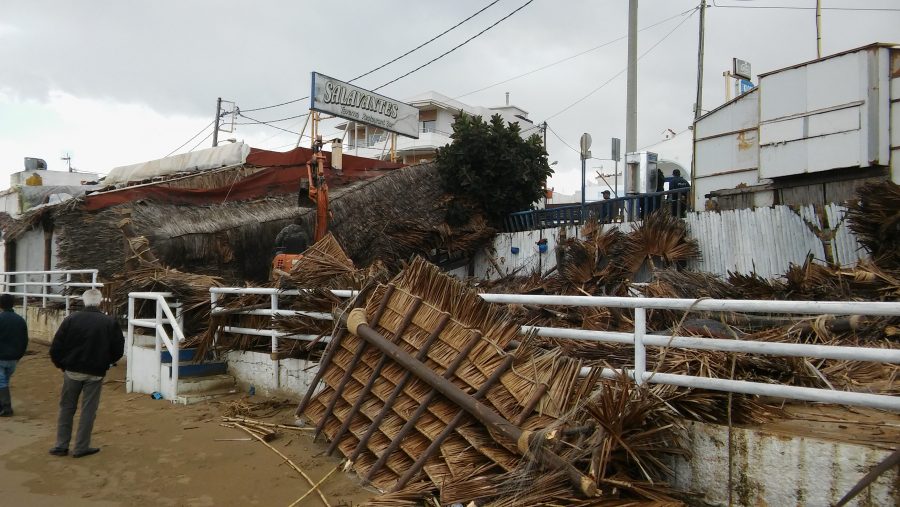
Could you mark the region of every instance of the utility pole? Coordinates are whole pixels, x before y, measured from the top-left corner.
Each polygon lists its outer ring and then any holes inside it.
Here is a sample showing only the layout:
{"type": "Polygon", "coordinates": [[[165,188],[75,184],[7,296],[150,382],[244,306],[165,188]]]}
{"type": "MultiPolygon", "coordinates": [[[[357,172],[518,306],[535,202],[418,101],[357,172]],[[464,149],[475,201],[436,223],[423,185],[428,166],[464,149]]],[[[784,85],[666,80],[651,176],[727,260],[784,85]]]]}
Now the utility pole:
{"type": "Polygon", "coordinates": [[[705,37],[705,16],[707,4],[705,0],[701,0],[700,7],[699,35],[698,52],[697,77],[697,92],[695,104],[695,119],[699,118],[702,114],[702,98],[703,76],[704,53],[705,37]]]}
{"type": "Polygon", "coordinates": [[[219,123],[220,117],[222,98],[218,96],[217,101],[216,111],[214,121],[214,126],[212,144],[213,147],[216,147],[218,142],[219,123]]]}
{"type": "Polygon", "coordinates": [[[637,39],[638,31],[637,27],[638,9],[638,0],[629,0],[628,29],[628,51],[627,55],[628,61],[627,73],[626,124],[626,153],[636,152],[637,146],[637,39]]]}
{"type": "Polygon", "coordinates": [[[817,0],[816,7],[816,22],[817,44],[817,58],[822,58],[821,33],[821,0],[817,0]]]}

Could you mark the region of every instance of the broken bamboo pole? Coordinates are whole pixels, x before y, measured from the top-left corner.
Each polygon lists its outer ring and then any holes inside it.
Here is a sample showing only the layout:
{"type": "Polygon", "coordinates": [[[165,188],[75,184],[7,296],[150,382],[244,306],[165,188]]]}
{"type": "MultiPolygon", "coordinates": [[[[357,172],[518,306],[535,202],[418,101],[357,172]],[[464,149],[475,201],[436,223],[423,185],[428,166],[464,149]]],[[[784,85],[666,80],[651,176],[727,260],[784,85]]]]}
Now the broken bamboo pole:
{"type": "MultiPolygon", "coordinates": [[[[530,431],[523,431],[479,401],[474,399],[447,379],[438,375],[427,366],[387,340],[367,324],[365,310],[357,309],[350,313],[347,322],[348,331],[360,337],[380,350],[460,408],[469,413],[487,427],[488,431],[493,434],[499,434],[516,443],[516,449],[524,456],[532,457],[539,463],[551,469],[564,471],[574,487],[584,495],[590,497],[596,496],[598,490],[594,481],[584,475],[572,465],[545,447],[541,441],[534,438],[534,433],[530,431]]],[[[379,460],[386,460],[387,452],[379,460]]]]}
{"type": "MultiPolygon", "coordinates": [[[[309,476],[297,465],[286,456],[267,442],[253,432],[248,428],[238,423],[236,423],[235,427],[240,428],[261,442],[271,450],[280,456],[283,460],[303,477],[309,484],[311,488],[315,486],[315,484],[309,476]]],[[[331,505],[321,491],[317,489],[315,489],[322,501],[327,507],[331,507],[331,505]]]]}
{"type": "MultiPolygon", "coordinates": [[[[327,455],[332,455],[346,431],[348,430],[354,418],[361,407],[372,388],[376,380],[380,377],[382,369],[387,362],[388,358],[385,354],[382,354],[378,362],[365,385],[363,387],[341,426],[333,438],[326,452],[327,455]]],[[[415,297],[406,312],[400,325],[394,333],[394,339],[396,340],[401,337],[411,323],[422,302],[422,298],[415,297]]]]}
{"type": "MultiPolygon", "coordinates": [[[[368,472],[364,478],[367,482],[371,481],[375,474],[386,462],[391,454],[399,448],[403,440],[414,427],[418,420],[428,408],[429,405],[439,393],[433,386],[431,390],[420,402],[418,407],[408,419],[401,429],[368,472]]],[[[470,339],[440,378],[447,382],[454,376],[456,371],[481,339],[481,333],[477,331],[472,331],[470,339]]],[[[404,352],[411,360],[425,367],[423,363],[416,360],[404,352]]],[[[404,364],[397,362],[402,366],[409,371],[404,364]]]]}
{"type": "MultiPolygon", "coordinates": [[[[397,483],[392,490],[393,493],[404,488],[413,477],[418,473],[428,460],[440,447],[445,440],[454,432],[458,425],[462,422],[465,412],[459,411],[442,431],[416,460],[412,466],[399,478],[397,483]]],[[[515,359],[514,355],[510,354],[506,356],[503,362],[479,388],[473,395],[473,399],[480,399],[498,382],[501,377],[510,367],[515,359]]]]}
{"type": "MultiPolygon", "coordinates": [[[[348,463],[354,463],[359,454],[365,449],[371,437],[378,428],[383,420],[391,409],[398,396],[402,392],[412,375],[409,371],[405,371],[401,379],[394,388],[376,417],[372,421],[365,433],[348,459],[348,463]]],[[[430,348],[439,336],[449,322],[451,317],[449,313],[444,312],[441,315],[436,326],[416,355],[417,360],[422,361],[426,358],[430,348]]]]}
{"type": "Polygon", "coordinates": [[[524,423],[534,410],[540,400],[546,393],[549,387],[546,383],[538,384],[536,392],[528,399],[522,411],[512,423],[516,426],[520,426],[524,423]]]}

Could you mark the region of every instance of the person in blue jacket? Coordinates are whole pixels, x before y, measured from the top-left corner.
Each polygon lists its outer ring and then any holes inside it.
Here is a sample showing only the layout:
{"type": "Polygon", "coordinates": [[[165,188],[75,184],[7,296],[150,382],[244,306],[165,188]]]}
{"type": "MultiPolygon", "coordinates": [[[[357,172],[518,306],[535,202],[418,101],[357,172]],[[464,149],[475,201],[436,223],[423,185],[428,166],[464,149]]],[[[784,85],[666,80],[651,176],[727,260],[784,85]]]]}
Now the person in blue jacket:
{"type": "Polygon", "coordinates": [[[0,299],[0,417],[9,417],[14,415],[9,387],[11,377],[16,368],[18,361],[24,356],[28,343],[28,335],[26,321],[13,311],[14,299],[11,294],[1,294],[0,299]]]}

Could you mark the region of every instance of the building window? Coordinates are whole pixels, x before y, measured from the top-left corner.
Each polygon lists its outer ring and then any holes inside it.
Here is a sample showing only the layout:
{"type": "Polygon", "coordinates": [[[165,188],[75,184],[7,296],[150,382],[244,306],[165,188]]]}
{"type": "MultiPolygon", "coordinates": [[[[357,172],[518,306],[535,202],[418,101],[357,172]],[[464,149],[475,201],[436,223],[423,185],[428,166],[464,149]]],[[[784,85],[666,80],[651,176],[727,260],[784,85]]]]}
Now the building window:
{"type": "Polygon", "coordinates": [[[423,121],[422,124],[422,128],[421,130],[423,133],[436,132],[436,122],[435,120],[431,120],[429,121],[423,121]]]}

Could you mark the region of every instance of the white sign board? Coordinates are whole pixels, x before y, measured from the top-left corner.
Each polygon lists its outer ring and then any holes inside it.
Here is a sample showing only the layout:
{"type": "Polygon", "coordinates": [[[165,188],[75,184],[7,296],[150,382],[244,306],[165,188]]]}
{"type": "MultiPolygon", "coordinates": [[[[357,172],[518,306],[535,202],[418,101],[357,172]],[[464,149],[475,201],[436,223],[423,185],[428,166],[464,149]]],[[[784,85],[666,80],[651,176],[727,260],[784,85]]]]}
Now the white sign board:
{"type": "Polygon", "coordinates": [[[752,79],[751,66],[749,62],[735,58],[733,58],[733,69],[732,74],[737,78],[742,78],[749,81],[752,79]]]}
{"type": "Polygon", "coordinates": [[[343,118],[413,138],[419,138],[419,112],[417,108],[319,73],[313,72],[311,84],[310,109],[331,114],[343,118]]]}

